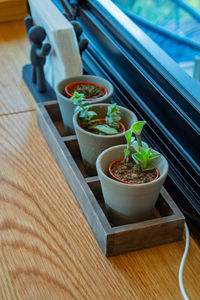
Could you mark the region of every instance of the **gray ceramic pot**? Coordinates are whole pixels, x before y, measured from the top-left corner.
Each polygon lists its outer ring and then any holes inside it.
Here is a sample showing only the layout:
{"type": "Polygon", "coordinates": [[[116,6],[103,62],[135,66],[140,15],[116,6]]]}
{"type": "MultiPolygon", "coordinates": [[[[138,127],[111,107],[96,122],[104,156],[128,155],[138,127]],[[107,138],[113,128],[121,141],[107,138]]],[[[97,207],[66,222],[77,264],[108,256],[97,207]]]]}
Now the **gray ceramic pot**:
{"type": "MultiPolygon", "coordinates": [[[[82,158],[85,170],[88,175],[92,176],[96,176],[96,160],[99,154],[104,150],[112,146],[124,143],[125,141],[125,133],[121,133],[114,135],[100,135],[89,132],[83,129],[80,125],[81,122],[78,116],[78,113],[75,113],[73,119],[74,126],[75,130],[77,136],[82,158]]],[[[126,130],[130,129],[131,125],[137,121],[136,115],[130,110],[123,107],[119,106],[121,113],[121,121],[125,126],[126,130]]],[[[96,104],[90,105],[90,109],[96,112],[99,118],[105,118],[109,104],[96,104]]]]}
{"type": "Polygon", "coordinates": [[[116,225],[121,225],[141,221],[148,219],[152,217],[153,209],[157,200],[161,188],[166,178],[168,171],[168,164],[166,159],[162,156],[154,160],[154,164],[158,169],[160,173],[160,177],[151,182],[142,184],[127,184],[119,182],[114,180],[109,177],[108,168],[109,164],[113,161],[119,158],[123,158],[123,152],[126,146],[127,145],[117,145],[119,146],[112,147],[102,152],[99,156],[96,163],[97,170],[101,185],[104,198],[110,221],[116,225]]]}
{"type": "Polygon", "coordinates": [[[100,77],[89,75],[83,75],[81,76],[71,77],[67,79],[60,81],[56,86],[55,90],[61,113],[64,125],[67,135],[74,134],[74,130],[73,123],[72,119],[73,117],[75,106],[73,103],[73,101],[66,97],[65,90],[65,86],[70,83],[75,82],[81,81],[85,81],[97,83],[103,86],[107,89],[107,94],[100,98],[93,100],[92,101],[93,104],[100,103],[110,103],[113,93],[114,90],[112,84],[108,81],[107,80],[100,77]]]}

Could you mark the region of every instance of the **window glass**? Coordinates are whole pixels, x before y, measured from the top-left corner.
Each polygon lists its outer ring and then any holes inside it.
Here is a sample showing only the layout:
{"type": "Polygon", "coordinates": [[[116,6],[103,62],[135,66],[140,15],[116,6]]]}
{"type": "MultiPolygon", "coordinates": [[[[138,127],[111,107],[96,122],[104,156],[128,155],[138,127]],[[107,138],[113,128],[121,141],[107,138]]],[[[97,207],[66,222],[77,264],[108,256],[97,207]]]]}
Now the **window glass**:
{"type": "Polygon", "coordinates": [[[193,8],[199,12],[200,12],[200,1],[198,0],[184,0],[185,3],[188,4],[193,8]]]}
{"type": "Polygon", "coordinates": [[[176,0],[113,0],[113,2],[151,38],[155,42],[172,58],[191,76],[200,81],[197,72],[194,75],[195,69],[195,65],[198,66],[198,56],[200,56],[200,0],[185,0],[185,2],[176,0]]]}

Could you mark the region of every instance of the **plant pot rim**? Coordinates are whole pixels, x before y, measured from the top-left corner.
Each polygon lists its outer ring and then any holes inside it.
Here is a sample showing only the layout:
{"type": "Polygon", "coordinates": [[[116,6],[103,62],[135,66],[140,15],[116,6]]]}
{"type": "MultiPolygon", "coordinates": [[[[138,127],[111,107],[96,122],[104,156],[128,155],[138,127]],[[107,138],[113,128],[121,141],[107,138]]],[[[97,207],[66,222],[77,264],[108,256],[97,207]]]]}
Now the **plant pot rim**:
{"type": "MultiPolygon", "coordinates": [[[[84,129],[79,125],[78,120],[77,122],[79,112],[75,112],[77,113],[74,113],[73,117],[73,121],[74,127],[77,126],[81,132],[86,133],[93,136],[98,136],[99,138],[106,139],[104,138],[108,139],[116,137],[119,137],[125,135],[125,132],[127,130],[126,128],[124,132],[122,132],[117,134],[111,135],[99,135],[88,131],[84,129]]],[[[112,104],[100,103],[96,103],[98,104],[93,104],[89,105],[89,107],[98,106],[109,106],[112,104]]],[[[129,111],[129,110],[123,107],[119,106],[118,106],[121,110],[121,108],[126,110],[129,111]]]]}
{"type": "MultiPolygon", "coordinates": [[[[118,159],[117,159],[111,162],[110,163],[108,167],[108,170],[112,179],[114,179],[116,181],[127,184],[138,184],[133,182],[128,182],[121,180],[113,174],[112,169],[113,165],[114,165],[118,162],[122,161],[123,159],[124,158],[120,158],[118,159]]],[[[155,168],[157,176],[156,174],[156,176],[153,180],[149,181],[151,182],[159,178],[160,174],[159,169],[157,168],[155,168]]],[[[139,184],[141,184],[140,182],[139,184]]]]}
{"type": "MultiPolygon", "coordinates": [[[[147,183],[143,183],[129,184],[118,181],[113,179],[107,175],[102,171],[100,162],[102,158],[103,155],[110,151],[114,148],[123,148],[125,149],[127,145],[125,144],[121,144],[123,145],[119,145],[113,146],[103,151],[98,157],[96,163],[96,167],[98,171],[98,173],[100,173],[103,178],[113,183],[114,184],[123,186],[127,186],[127,188],[132,188],[136,187],[139,188],[146,187],[149,185],[156,184],[160,181],[162,180],[166,173],[168,173],[168,167],[169,169],[168,163],[166,159],[162,154],[159,159],[164,159],[167,165],[167,167],[166,172],[165,172],[158,177],[157,179],[147,183]]],[[[151,150],[155,151],[154,149],[151,150]]]]}
{"type": "Polygon", "coordinates": [[[98,83],[95,82],[82,80],[83,81],[74,81],[67,84],[64,89],[67,97],[70,98],[73,96],[69,91],[69,89],[71,86],[75,86],[79,84],[92,85],[94,85],[98,87],[102,90],[103,90],[104,94],[103,96],[96,98],[84,98],[85,101],[89,101],[93,102],[91,101],[102,99],[106,94],[107,96],[108,92],[106,88],[102,85],[98,83]]]}
{"type": "Polygon", "coordinates": [[[92,81],[95,83],[96,80],[98,80],[102,82],[102,84],[105,83],[105,86],[107,90],[107,94],[99,98],[95,99],[92,100],[92,103],[95,104],[102,103],[100,102],[105,100],[104,99],[111,97],[114,91],[113,85],[106,79],[103,78],[98,76],[92,75],[78,75],[80,76],[75,76],[67,78],[64,79],[58,82],[55,87],[55,91],[63,101],[68,101],[73,103],[73,100],[72,100],[62,93],[66,92],[65,91],[65,86],[66,86],[68,82],[83,81],[92,81]],[[62,86],[62,90],[61,92],[61,88],[62,86]],[[107,87],[108,85],[108,89],[107,87]]]}

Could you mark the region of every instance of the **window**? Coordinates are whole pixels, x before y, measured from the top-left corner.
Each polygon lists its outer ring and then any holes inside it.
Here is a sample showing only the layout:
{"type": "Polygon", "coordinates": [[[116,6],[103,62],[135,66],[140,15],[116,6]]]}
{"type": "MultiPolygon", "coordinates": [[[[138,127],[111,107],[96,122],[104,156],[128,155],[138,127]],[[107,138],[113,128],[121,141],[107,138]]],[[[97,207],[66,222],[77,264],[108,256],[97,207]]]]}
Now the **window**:
{"type": "Polygon", "coordinates": [[[134,22],[157,44],[192,77],[194,73],[195,57],[200,55],[200,15],[197,10],[193,9],[189,4],[191,3],[196,4],[196,8],[200,10],[200,5],[198,0],[186,0],[186,2],[174,0],[133,0],[135,1],[112,0],[112,2],[119,6],[120,9],[134,22]]]}

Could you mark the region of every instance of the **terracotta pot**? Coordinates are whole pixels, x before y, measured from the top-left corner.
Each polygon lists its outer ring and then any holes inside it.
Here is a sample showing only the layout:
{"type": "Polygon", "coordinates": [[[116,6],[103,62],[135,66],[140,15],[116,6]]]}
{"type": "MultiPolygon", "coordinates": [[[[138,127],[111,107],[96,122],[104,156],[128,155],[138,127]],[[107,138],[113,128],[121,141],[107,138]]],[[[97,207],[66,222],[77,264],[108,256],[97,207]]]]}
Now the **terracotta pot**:
{"type": "MultiPolygon", "coordinates": [[[[101,185],[103,195],[106,207],[108,212],[108,216],[111,222],[115,225],[122,225],[142,221],[151,218],[153,214],[153,210],[159,195],[162,186],[166,178],[168,171],[168,164],[166,159],[162,155],[158,158],[154,160],[155,167],[159,169],[160,175],[157,179],[147,183],[139,184],[127,184],[114,180],[109,176],[109,172],[108,168],[110,163],[114,160],[118,159],[119,157],[123,157],[124,149],[126,148],[126,144],[122,145],[114,146],[105,150],[98,156],[96,164],[97,170],[101,185]]],[[[153,149],[152,152],[156,152],[153,149]]]]}
{"type": "Polygon", "coordinates": [[[93,99],[92,102],[93,104],[100,103],[110,103],[110,101],[112,97],[114,89],[111,83],[105,79],[100,77],[89,75],[81,75],[83,76],[71,77],[69,78],[61,81],[56,85],[55,90],[63,121],[67,136],[68,135],[73,134],[75,133],[72,119],[73,117],[75,106],[72,100],[67,97],[65,91],[65,86],[73,82],[78,82],[82,81],[89,82],[93,82],[101,85],[105,87],[107,91],[107,93],[102,97],[97,99],[93,99]]]}
{"type": "Polygon", "coordinates": [[[66,85],[65,88],[66,95],[69,99],[70,98],[74,95],[73,94],[69,92],[76,86],[81,84],[88,85],[94,85],[96,86],[104,92],[104,95],[100,97],[96,98],[86,98],[83,100],[91,101],[96,100],[101,98],[105,95],[107,94],[107,89],[103,86],[97,83],[86,81],[79,81],[77,82],[73,82],[66,85]]]}
{"type": "MultiPolygon", "coordinates": [[[[125,131],[114,135],[99,135],[86,130],[81,126],[81,121],[79,118],[79,113],[75,113],[73,117],[73,122],[79,145],[84,167],[86,172],[90,176],[94,176],[97,174],[96,169],[96,160],[99,154],[104,150],[114,145],[125,143],[125,131]]],[[[123,107],[119,106],[121,113],[121,123],[123,123],[127,131],[131,127],[133,123],[137,121],[136,115],[130,110],[123,107]]],[[[105,117],[109,104],[92,104],[89,109],[96,112],[100,119],[105,117]]]]}
{"type": "MultiPolygon", "coordinates": [[[[121,158],[117,159],[113,161],[110,163],[108,168],[109,172],[111,178],[117,181],[127,184],[135,184],[137,183],[132,183],[121,180],[113,174],[112,170],[114,165],[119,162],[124,160],[122,159],[124,158],[121,158]]],[[[155,171],[156,169],[156,176],[154,180],[157,179],[160,175],[160,173],[158,169],[156,167],[155,171]]]]}

